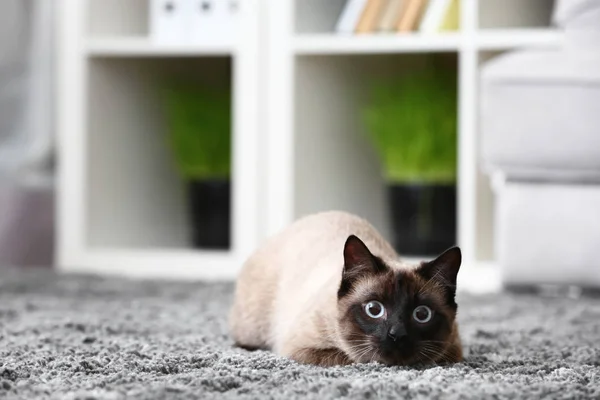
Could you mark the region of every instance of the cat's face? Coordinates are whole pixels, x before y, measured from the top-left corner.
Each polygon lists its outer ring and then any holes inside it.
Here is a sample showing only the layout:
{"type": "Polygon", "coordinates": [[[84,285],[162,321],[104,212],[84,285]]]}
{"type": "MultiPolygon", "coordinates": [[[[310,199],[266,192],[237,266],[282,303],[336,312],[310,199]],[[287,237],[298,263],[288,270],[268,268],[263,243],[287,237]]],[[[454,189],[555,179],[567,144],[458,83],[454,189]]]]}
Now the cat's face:
{"type": "Polygon", "coordinates": [[[460,348],[456,347],[457,332],[455,326],[456,309],[455,296],[456,277],[461,263],[461,254],[458,248],[450,249],[435,260],[421,265],[413,270],[394,271],[372,254],[360,239],[352,236],[347,240],[344,250],[345,264],[338,295],[339,324],[347,352],[355,362],[376,361],[391,365],[425,364],[457,361],[460,357],[460,348]]]}

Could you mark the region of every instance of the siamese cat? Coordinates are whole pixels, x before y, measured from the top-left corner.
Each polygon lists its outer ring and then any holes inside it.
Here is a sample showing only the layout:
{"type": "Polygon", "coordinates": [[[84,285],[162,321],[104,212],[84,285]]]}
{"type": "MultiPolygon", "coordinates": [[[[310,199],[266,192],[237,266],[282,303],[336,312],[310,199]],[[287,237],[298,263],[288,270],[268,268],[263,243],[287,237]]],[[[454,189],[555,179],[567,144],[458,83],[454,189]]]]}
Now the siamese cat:
{"type": "Polygon", "coordinates": [[[237,281],[234,301],[229,318],[231,335],[238,346],[249,349],[271,349],[276,353],[302,363],[327,366],[374,362],[390,365],[405,365],[456,362],[462,360],[462,349],[456,321],[457,305],[455,301],[456,278],[461,264],[461,250],[457,247],[451,248],[432,261],[412,265],[402,262],[390,244],[366,221],[356,216],[341,212],[325,212],[302,218],[261,246],[245,263],[237,281]]]}

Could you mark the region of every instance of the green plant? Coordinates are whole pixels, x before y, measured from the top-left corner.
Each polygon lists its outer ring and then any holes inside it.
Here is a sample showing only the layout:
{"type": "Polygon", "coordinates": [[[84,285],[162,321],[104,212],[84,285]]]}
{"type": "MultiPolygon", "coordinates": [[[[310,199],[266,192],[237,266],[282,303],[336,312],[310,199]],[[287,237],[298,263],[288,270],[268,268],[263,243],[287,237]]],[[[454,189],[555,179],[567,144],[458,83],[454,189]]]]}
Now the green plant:
{"type": "Polygon", "coordinates": [[[393,183],[453,183],[456,179],[457,141],[457,101],[456,74],[446,68],[436,68],[435,64],[430,63],[425,69],[388,81],[380,81],[374,85],[370,103],[363,114],[368,134],[381,159],[386,179],[393,183]]]}
{"type": "Polygon", "coordinates": [[[184,179],[191,180],[205,180],[229,178],[231,165],[231,102],[229,90],[216,90],[202,87],[179,85],[170,85],[164,92],[164,97],[168,123],[168,136],[169,144],[173,153],[177,170],[184,179]]]}

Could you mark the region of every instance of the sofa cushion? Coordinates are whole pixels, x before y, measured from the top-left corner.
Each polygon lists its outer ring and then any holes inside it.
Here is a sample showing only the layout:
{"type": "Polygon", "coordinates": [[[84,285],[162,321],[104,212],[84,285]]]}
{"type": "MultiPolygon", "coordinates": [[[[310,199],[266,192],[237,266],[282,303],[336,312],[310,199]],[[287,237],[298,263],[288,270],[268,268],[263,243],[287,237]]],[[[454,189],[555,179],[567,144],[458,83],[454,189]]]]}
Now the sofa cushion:
{"type": "Polygon", "coordinates": [[[574,180],[583,179],[598,179],[600,175],[600,53],[564,50],[531,50],[508,53],[489,62],[482,68],[481,79],[480,123],[482,139],[481,144],[481,159],[484,169],[488,171],[502,170],[510,176],[537,179],[552,179],[559,176],[574,180]]]}
{"type": "Polygon", "coordinates": [[[559,184],[546,184],[508,181],[495,184],[496,202],[495,229],[496,258],[501,268],[502,278],[505,284],[568,284],[592,287],[600,286],[600,257],[598,257],[600,238],[600,185],[559,184]]]}

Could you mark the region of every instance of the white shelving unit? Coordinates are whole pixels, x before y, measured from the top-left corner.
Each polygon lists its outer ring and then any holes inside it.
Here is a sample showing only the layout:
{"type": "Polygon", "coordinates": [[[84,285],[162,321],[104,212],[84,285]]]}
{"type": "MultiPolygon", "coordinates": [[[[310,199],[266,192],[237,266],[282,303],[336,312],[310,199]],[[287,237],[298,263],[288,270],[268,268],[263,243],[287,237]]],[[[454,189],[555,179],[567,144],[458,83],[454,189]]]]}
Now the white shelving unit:
{"type": "Polygon", "coordinates": [[[480,276],[493,261],[492,230],[493,200],[488,180],[478,169],[478,70],[482,62],[502,52],[524,47],[561,45],[562,35],[548,26],[553,0],[461,0],[461,28],[459,32],[438,34],[339,36],[332,31],[345,0],[242,0],[241,35],[232,43],[217,42],[200,46],[157,46],[148,39],[148,0],[61,0],[59,131],[60,135],[59,264],[64,271],[114,273],[145,277],[204,278],[232,278],[257,243],[304,214],[334,208],[362,214],[388,235],[384,182],[380,179],[379,162],[364,139],[359,114],[372,78],[384,75],[401,74],[417,68],[429,54],[438,54],[455,73],[459,88],[459,172],[458,241],[463,249],[466,266],[477,268],[480,276]],[[234,92],[233,167],[233,249],[229,252],[204,252],[192,250],[185,241],[187,222],[182,203],[180,182],[173,170],[164,144],[157,96],[151,91],[163,76],[209,79],[234,92]]]}
{"type": "Polygon", "coordinates": [[[258,7],[254,0],[243,0],[240,10],[240,36],[233,42],[215,42],[208,45],[157,46],[149,37],[149,0],[60,0],[59,43],[59,97],[58,123],[60,159],[59,170],[60,182],[58,200],[58,265],[64,271],[110,273],[141,277],[190,278],[230,278],[256,245],[260,232],[258,216],[259,190],[258,162],[260,145],[257,96],[259,89],[257,81],[259,40],[258,7]],[[159,89],[170,78],[206,83],[232,92],[233,121],[232,142],[232,245],[230,251],[199,251],[189,245],[189,223],[185,206],[183,184],[175,172],[166,139],[166,131],[159,89]]]}

